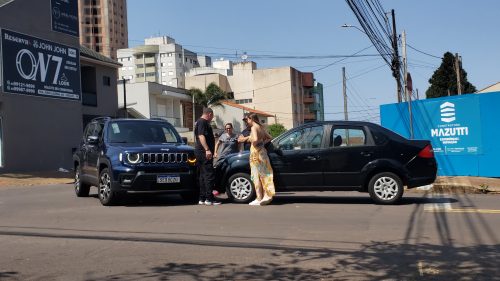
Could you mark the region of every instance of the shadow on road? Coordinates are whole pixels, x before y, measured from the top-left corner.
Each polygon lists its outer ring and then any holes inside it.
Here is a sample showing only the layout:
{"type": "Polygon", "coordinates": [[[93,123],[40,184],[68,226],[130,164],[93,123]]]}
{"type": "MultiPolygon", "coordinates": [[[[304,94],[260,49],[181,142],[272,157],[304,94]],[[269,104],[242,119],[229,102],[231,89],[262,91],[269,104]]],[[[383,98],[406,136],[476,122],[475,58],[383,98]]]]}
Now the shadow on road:
{"type": "Polygon", "coordinates": [[[361,246],[360,250],[355,251],[341,250],[315,250],[303,249],[275,250],[272,255],[277,262],[263,263],[256,262],[251,264],[225,263],[210,262],[206,263],[178,263],[168,262],[161,266],[153,267],[146,271],[105,276],[105,280],[136,280],[148,278],[160,280],[500,280],[498,273],[496,261],[499,257],[500,246],[483,246],[456,248],[426,244],[414,245],[383,242],[373,242],[361,246]]]}
{"type": "MultiPolygon", "coordinates": [[[[302,195],[299,193],[278,193],[271,204],[272,205],[305,204],[346,204],[375,205],[368,195],[360,195],[356,192],[352,192],[352,196],[313,195],[302,195]]],[[[161,207],[193,205],[198,203],[192,203],[182,200],[180,196],[176,195],[130,195],[125,197],[121,205],[121,206],[132,207],[161,207]]],[[[397,205],[430,204],[443,203],[445,202],[454,203],[458,201],[451,197],[435,198],[427,197],[424,195],[413,195],[403,197],[397,205]]],[[[237,203],[233,203],[224,197],[218,199],[224,204],[239,204],[237,203]]],[[[90,197],[97,198],[97,194],[91,194],[90,197]]]]}

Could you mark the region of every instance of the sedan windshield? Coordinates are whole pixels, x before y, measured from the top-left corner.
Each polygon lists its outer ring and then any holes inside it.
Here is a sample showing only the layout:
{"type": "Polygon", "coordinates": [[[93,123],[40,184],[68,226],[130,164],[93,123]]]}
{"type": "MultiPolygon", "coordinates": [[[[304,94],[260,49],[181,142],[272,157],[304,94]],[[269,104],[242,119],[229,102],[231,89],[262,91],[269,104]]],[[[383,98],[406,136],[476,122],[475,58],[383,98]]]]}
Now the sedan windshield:
{"type": "Polygon", "coordinates": [[[110,122],[108,133],[108,142],[131,143],[180,143],[181,141],[176,131],[170,124],[161,122],[151,121],[119,121],[115,122],[110,122]]]}

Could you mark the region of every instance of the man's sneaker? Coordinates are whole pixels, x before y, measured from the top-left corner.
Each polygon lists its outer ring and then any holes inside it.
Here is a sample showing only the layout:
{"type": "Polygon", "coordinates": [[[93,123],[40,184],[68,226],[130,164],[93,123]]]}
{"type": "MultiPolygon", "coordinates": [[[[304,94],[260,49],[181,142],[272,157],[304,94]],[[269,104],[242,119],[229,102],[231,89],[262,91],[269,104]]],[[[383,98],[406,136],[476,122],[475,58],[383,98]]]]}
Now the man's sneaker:
{"type": "Polygon", "coordinates": [[[205,205],[205,201],[201,200],[198,202],[198,205],[205,205]]]}
{"type": "Polygon", "coordinates": [[[221,205],[221,202],[217,201],[214,200],[214,201],[207,200],[203,203],[208,206],[213,205],[221,205]]]}

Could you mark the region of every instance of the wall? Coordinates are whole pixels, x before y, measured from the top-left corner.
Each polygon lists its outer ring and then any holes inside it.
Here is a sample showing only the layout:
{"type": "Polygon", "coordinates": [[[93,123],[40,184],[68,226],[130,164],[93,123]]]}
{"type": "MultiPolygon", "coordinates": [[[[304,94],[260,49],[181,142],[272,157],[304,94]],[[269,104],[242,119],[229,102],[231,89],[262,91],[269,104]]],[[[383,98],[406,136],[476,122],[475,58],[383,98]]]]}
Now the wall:
{"type": "MultiPolygon", "coordinates": [[[[438,174],[450,176],[471,176],[500,177],[500,170],[497,163],[500,158],[500,151],[498,144],[500,133],[498,123],[500,116],[498,109],[500,102],[500,92],[476,95],[472,94],[416,101],[412,103],[414,130],[415,139],[429,139],[432,143],[438,163],[438,174]],[[448,117],[453,119],[445,121],[448,117]]],[[[408,103],[381,105],[381,125],[406,137],[410,136],[408,103]]]]}
{"type": "MultiPolygon", "coordinates": [[[[0,88],[0,116],[2,120],[2,149],[3,165],[0,172],[56,170],[58,167],[71,168],[72,148],[78,146],[82,133],[82,107],[80,102],[5,93],[0,88]]],[[[51,18],[50,1],[28,0],[16,0],[0,9],[0,27],[73,47],[79,50],[79,43],[78,38],[51,30],[51,18]]],[[[9,71],[7,68],[2,71],[9,71]]]]}

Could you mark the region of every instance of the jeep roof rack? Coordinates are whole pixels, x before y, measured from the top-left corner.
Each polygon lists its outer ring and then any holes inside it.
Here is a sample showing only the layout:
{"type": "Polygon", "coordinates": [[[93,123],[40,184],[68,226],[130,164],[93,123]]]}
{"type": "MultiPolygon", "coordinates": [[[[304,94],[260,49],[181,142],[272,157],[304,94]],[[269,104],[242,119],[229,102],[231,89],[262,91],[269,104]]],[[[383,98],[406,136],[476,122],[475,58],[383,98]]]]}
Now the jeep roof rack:
{"type": "Polygon", "coordinates": [[[108,116],[103,116],[105,117],[97,117],[92,119],[91,122],[98,121],[102,121],[100,120],[104,121],[108,121],[112,119],[112,118],[108,116]]]}

